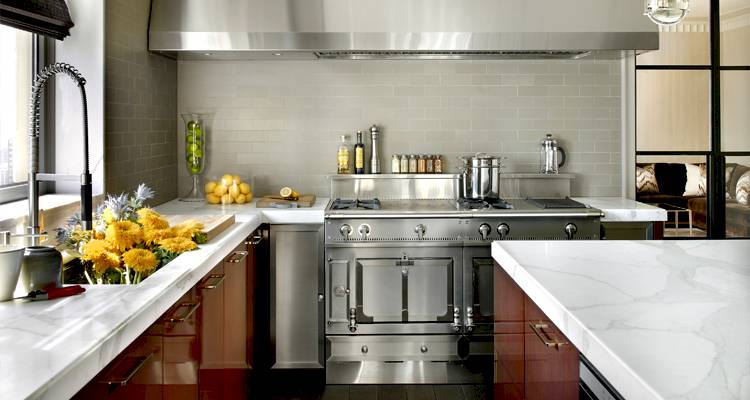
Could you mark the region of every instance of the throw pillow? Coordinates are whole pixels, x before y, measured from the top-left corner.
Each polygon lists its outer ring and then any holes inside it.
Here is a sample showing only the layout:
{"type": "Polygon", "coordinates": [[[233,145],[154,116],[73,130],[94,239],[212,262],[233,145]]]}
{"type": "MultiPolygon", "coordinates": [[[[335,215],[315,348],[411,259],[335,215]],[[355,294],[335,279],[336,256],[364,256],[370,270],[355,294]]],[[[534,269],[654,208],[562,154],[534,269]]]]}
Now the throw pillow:
{"type": "Polygon", "coordinates": [[[694,164],[685,164],[686,172],[686,181],[683,196],[699,196],[700,194],[701,174],[699,166],[694,164]]]}
{"type": "Polygon", "coordinates": [[[659,189],[655,173],[653,164],[649,164],[642,167],[638,166],[636,168],[636,185],[637,193],[641,193],[645,194],[652,193],[659,193],[659,189]]]}
{"type": "Polygon", "coordinates": [[[707,167],[705,163],[701,164],[698,165],[698,166],[700,170],[700,179],[698,187],[698,196],[706,196],[707,194],[707,167]]]}
{"type": "Polygon", "coordinates": [[[734,199],[736,194],[734,190],[731,190],[731,179],[735,168],[736,168],[737,164],[731,163],[733,164],[727,164],[725,168],[725,199],[734,199]]]}
{"type": "Polygon", "coordinates": [[[682,196],[685,191],[687,176],[686,168],[685,164],[679,163],[655,163],[654,168],[657,179],[660,194],[663,194],[675,196],[682,196]]]}
{"type": "Polygon", "coordinates": [[[736,194],[736,199],[737,203],[747,206],[750,206],[749,196],[750,198],[750,171],[746,171],[740,178],[737,183],[736,194]]]}

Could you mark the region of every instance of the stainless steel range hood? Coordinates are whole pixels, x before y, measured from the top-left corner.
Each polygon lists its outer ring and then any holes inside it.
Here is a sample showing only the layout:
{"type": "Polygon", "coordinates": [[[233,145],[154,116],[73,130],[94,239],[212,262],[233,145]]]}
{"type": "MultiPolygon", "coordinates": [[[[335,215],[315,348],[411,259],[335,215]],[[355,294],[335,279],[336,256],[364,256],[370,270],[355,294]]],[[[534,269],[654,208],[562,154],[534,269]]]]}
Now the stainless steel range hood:
{"type": "Polygon", "coordinates": [[[640,52],[658,49],[658,28],[643,13],[643,2],[638,0],[310,0],[153,0],[149,33],[149,49],[181,59],[501,59],[575,59],[584,57],[618,58],[634,50],[640,52]]]}

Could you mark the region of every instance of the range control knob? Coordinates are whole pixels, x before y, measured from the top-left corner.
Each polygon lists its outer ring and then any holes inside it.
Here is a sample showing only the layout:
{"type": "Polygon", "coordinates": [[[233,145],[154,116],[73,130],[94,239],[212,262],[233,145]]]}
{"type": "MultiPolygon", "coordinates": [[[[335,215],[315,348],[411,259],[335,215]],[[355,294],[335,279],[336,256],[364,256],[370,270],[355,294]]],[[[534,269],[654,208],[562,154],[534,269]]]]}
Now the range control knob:
{"type": "Polygon", "coordinates": [[[352,228],[350,225],[346,224],[345,224],[340,227],[340,232],[342,236],[346,239],[348,239],[352,232],[352,228]]]}
{"type": "Polygon", "coordinates": [[[479,232],[481,236],[482,240],[488,240],[490,233],[492,229],[491,228],[488,224],[484,223],[479,226],[479,232]]]}
{"type": "Polygon", "coordinates": [[[414,229],[415,232],[420,240],[424,239],[426,228],[423,224],[418,224],[414,229]]]}
{"type": "Polygon", "coordinates": [[[568,223],[567,225],[566,223],[564,230],[568,240],[572,240],[577,232],[577,227],[576,225],[572,223],[568,223]]]}
{"type": "Polygon", "coordinates": [[[364,238],[368,237],[369,236],[371,232],[371,228],[370,225],[366,224],[362,224],[358,227],[358,231],[361,237],[364,238]]]}
{"type": "Polygon", "coordinates": [[[502,223],[497,227],[497,231],[499,235],[501,240],[504,240],[510,232],[510,230],[509,226],[505,223],[502,223]]]}

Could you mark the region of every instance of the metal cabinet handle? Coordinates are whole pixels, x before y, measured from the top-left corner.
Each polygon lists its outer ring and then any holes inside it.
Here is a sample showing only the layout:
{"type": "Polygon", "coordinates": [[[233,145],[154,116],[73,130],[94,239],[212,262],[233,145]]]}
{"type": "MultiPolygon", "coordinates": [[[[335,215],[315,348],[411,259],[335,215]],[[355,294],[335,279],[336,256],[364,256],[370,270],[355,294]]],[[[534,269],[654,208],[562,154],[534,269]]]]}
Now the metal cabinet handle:
{"type": "Polygon", "coordinates": [[[210,274],[199,286],[200,289],[208,289],[206,290],[216,289],[223,282],[225,278],[225,274],[210,274]]]}
{"type": "Polygon", "coordinates": [[[199,302],[186,302],[179,305],[175,310],[175,311],[171,317],[166,319],[168,322],[181,323],[187,321],[198,308],[200,307],[201,303],[199,302]],[[185,312],[178,316],[178,311],[181,309],[185,309],[185,312]]]}
{"type": "Polygon", "coordinates": [[[251,238],[251,239],[245,242],[246,245],[250,245],[255,246],[261,243],[263,239],[263,236],[261,235],[257,235],[252,237],[251,238]]]}
{"type": "Polygon", "coordinates": [[[529,323],[530,327],[535,334],[542,342],[546,347],[551,348],[558,348],[564,345],[568,345],[568,342],[561,342],[548,336],[543,330],[549,328],[548,324],[543,323],[539,322],[540,323],[529,323]]]}
{"type": "Polygon", "coordinates": [[[154,351],[149,354],[144,356],[135,357],[131,357],[137,361],[132,367],[128,369],[124,376],[120,377],[109,377],[99,382],[101,383],[116,387],[126,386],[131,380],[145,365],[151,358],[154,354],[154,351]]]}
{"type": "Polygon", "coordinates": [[[462,328],[461,321],[461,311],[459,307],[455,307],[454,309],[453,318],[453,323],[451,324],[455,332],[460,332],[461,328],[462,328]]]}
{"type": "Polygon", "coordinates": [[[248,252],[246,251],[236,251],[226,259],[226,262],[231,263],[238,263],[242,261],[248,254],[248,252]]]}
{"type": "Polygon", "coordinates": [[[350,308],[349,311],[349,331],[354,334],[357,330],[356,313],[356,308],[350,308]]]}

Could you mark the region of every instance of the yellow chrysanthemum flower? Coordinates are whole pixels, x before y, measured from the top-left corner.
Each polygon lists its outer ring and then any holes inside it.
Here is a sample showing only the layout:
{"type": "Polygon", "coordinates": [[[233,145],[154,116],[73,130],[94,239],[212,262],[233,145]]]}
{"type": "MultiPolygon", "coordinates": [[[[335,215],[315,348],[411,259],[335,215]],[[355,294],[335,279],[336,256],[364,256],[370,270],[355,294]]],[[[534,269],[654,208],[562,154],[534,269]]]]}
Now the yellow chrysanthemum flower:
{"type": "Polygon", "coordinates": [[[143,232],[141,228],[138,224],[128,221],[115,221],[107,227],[105,237],[107,241],[121,252],[131,248],[143,240],[143,232]]]}
{"type": "Polygon", "coordinates": [[[82,246],[82,259],[93,263],[95,273],[99,276],[111,268],[116,268],[120,266],[120,258],[108,242],[104,240],[93,239],[82,246]]]}
{"type": "Polygon", "coordinates": [[[203,230],[204,226],[203,224],[197,221],[193,220],[189,220],[182,223],[178,224],[173,227],[176,233],[176,236],[188,239],[192,239],[195,235],[203,230]]]}
{"type": "Polygon", "coordinates": [[[152,245],[157,243],[162,240],[172,238],[176,236],[176,232],[171,228],[167,228],[165,229],[144,229],[143,233],[143,237],[144,241],[147,245],[152,245]]]}
{"type": "Polygon", "coordinates": [[[138,217],[139,215],[138,222],[146,229],[165,229],[169,227],[169,222],[165,219],[158,213],[152,209],[148,208],[144,208],[137,211],[138,217]]]}
{"type": "Polygon", "coordinates": [[[193,240],[182,237],[171,238],[162,240],[158,242],[159,246],[168,251],[173,253],[180,254],[197,248],[197,244],[193,240]]]}
{"type": "Polygon", "coordinates": [[[136,248],[124,253],[122,257],[125,264],[136,272],[147,273],[153,271],[158,266],[159,262],[155,254],[149,250],[136,248]]]}

